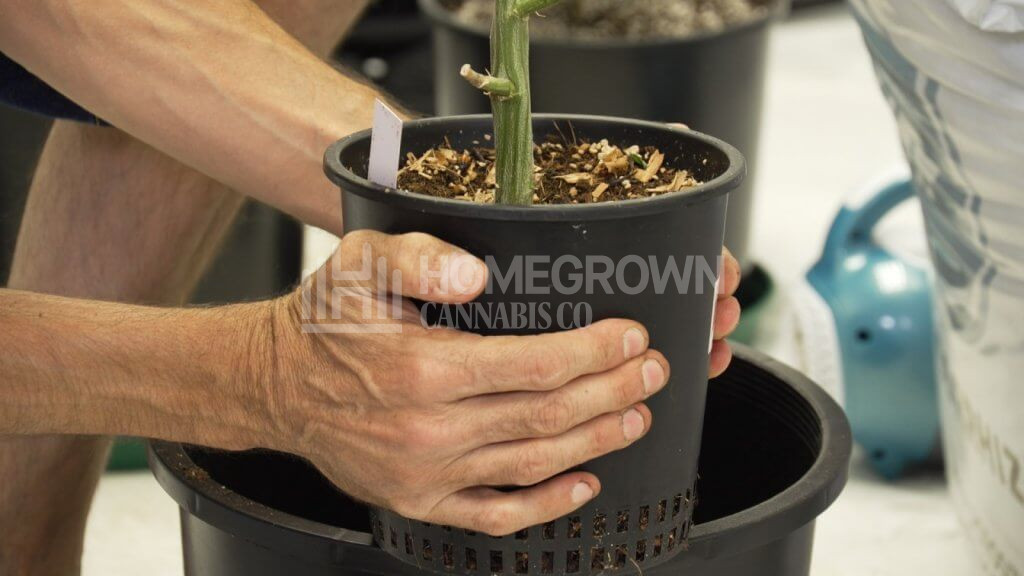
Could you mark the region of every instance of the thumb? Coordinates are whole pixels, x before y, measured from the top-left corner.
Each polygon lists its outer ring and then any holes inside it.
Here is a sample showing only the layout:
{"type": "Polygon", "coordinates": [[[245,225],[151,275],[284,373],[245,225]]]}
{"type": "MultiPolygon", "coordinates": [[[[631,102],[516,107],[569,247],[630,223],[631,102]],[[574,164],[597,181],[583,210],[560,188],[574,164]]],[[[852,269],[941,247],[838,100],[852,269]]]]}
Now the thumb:
{"type": "Polygon", "coordinates": [[[485,289],[487,278],[487,267],[481,260],[459,248],[427,234],[415,233],[392,235],[366,230],[357,230],[344,235],[336,256],[343,261],[342,269],[360,269],[373,273],[363,274],[365,284],[377,294],[388,292],[400,296],[441,303],[461,303],[470,301],[485,289]]]}

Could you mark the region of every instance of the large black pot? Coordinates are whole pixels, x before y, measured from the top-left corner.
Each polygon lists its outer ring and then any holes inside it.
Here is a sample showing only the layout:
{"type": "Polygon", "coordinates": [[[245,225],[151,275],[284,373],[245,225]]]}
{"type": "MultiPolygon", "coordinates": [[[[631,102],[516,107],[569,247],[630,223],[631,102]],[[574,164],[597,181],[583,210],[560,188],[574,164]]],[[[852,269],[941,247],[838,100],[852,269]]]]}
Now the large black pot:
{"type": "MultiPolygon", "coordinates": [[[[644,572],[650,576],[806,576],[809,572],[815,518],[835,500],[845,483],[850,450],[850,430],[844,415],[827,394],[800,374],[752,350],[738,346],[731,368],[710,386],[706,411],[698,505],[688,550],[667,563],[644,572]]],[[[267,452],[230,453],[157,441],[152,446],[150,460],[156,478],[180,506],[186,575],[193,576],[411,576],[425,573],[392,557],[374,545],[366,509],[332,487],[312,466],[291,456],[267,452]]]]}
{"type": "MultiPolygon", "coordinates": [[[[748,161],[752,175],[756,169],[769,30],[771,18],[785,11],[789,0],[763,0],[772,7],[767,17],[720,32],[680,38],[629,40],[621,39],[587,40],[532,38],[530,48],[532,106],[536,112],[607,115],[663,122],[683,122],[696,130],[715,135],[737,147],[748,161]]],[[[419,5],[433,26],[435,110],[439,115],[483,113],[490,111],[490,101],[461,77],[458,70],[466,62],[478,70],[490,69],[489,30],[457,21],[440,0],[419,0],[419,5]]],[[[726,243],[748,273],[752,267],[746,256],[752,216],[754,178],[750,178],[730,194],[726,243]]]]}
{"type": "MultiPolygon", "coordinates": [[[[658,425],[628,449],[606,456],[582,466],[602,479],[602,492],[575,515],[504,539],[410,521],[386,510],[375,510],[378,532],[389,551],[410,563],[444,572],[459,566],[487,566],[492,573],[542,574],[545,565],[577,567],[580,575],[633,567],[626,555],[644,570],[677,554],[689,530],[705,396],[716,268],[722,245],[727,195],[743,179],[742,156],[728,144],[692,131],[672,129],[663,124],[599,117],[538,115],[533,124],[537,140],[563,134],[586,140],[657,146],[665,155],[667,166],[689,169],[703,185],[647,199],[598,204],[517,206],[486,205],[390,190],[365,180],[371,135],[366,131],[341,140],[326,151],[324,167],[329,177],[341,187],[345,230],[372,229],[388,233],[425,232],[460,246],[488,262],[494,281],[477,301],[455,310],[426,304],[423,311],[431,320],[451,318],[455,327],[485,334],[527,334],[571,328],[614,316],[635,319],[648,327],[652,347],[663,352],[673,368],[666,388],[647,402],[658,425]],[[683,281],[658,284],[674,267],[683,281]],[[597,278],[613,269],[614,273],[604,285],[597,278]],[[504,288],[498,280],[515,274],[504,288]]],[[[471,147],[493,129],[490,115],[419,120],[405,124],[402,151],[418,155],[448,139],[455,148],[471,147]]]]}

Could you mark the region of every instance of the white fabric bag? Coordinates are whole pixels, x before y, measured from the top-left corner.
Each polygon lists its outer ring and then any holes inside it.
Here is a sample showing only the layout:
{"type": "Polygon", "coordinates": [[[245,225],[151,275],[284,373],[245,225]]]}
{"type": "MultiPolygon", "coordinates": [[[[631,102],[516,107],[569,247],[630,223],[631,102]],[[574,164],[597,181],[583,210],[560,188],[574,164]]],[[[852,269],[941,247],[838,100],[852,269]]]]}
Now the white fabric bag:
{"type": "Polygon", "coordinates": [[[892,106],[923,209],[936,280],[936,327],[939,334],[938,372],[947,476],[964,529],[973,539],[984,573],[1024,576],[1024,31],[1024,0],[851,0],[873,59],[883,92],[892,106]]]}

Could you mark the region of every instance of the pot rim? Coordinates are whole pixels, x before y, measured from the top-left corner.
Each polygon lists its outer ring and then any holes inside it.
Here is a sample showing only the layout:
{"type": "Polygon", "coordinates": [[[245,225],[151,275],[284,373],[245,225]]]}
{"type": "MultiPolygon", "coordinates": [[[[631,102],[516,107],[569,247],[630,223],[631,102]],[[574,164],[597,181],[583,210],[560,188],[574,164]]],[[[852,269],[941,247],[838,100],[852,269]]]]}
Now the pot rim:
{"type": "MultiPolygon", "coordinates": [[[[506,205],[473,203],[468,201],[434,197],[379,185],[356,173],[341,163],[341,153],[348,147],[370,139],[372,130],[368,129],[347,136],[333,143],[324,153],[324,171],[328,178],[346,192],[353,193],[374,201],[401,205],[416,211],[489,220],[554,221],[601,220],[643,215],[662,212],[672,205],[697,203],[729,192],[739,186],[746,173],[745,159],[736,148],[717,138],[692,130],[673,127],[663,123],[606,116],[567,114],[534,114],[534,123],[551,122],[605,123],[611,126],[626,126],[652,132],[668,132],[679,138],[695,140],[721,151],[728,159],[729,165],[723,173],[709,181],[687,189],[646,198],[587,204],[506,205]]],[[[474,130],[481,121],[491,122],[492,115],[487,114],[466,115],[423,118],[404,122],[404,130],[450,124],[453,130],[474,130]]]]}
{"type": "MultiPolygon", "coordinates": [[[[718,519],[694,525],[689,537],[689,550],[679,558],[695,555],[705,558],[715,558],[725,551],[739,553],[767,543],[809,524],[834,502],[846,484],[852,441],[850,426],[841,409],[825,391],[796,370],[744,345],[733,343],[734,362],[753,364],[767,373],[785,382],[805,400],[819,419],[822,435],[821,448],[817,459],[801,478],[779,493],[751,507],[718,519]],[[727,548],[718,543],[723,539],[730,540],[727,548]]],[[[237,536],[261,542],[273,549],[302,549],[334,562],[359,563],[367,560],[345,552],[347,546],[373,546],[373,534],[328,525],[280,511],[244,497],[206,475],[188,474],[196,465],[180,443],[155,440],[149,446],[149,464],[157,481],[182,508],[203,521],[237,536]],[[289,536],[289,542],[282,542],[282,536],[289,536]]]]}
{"type": "MultiPolygon", "coordinates": [[[[724,36],[742,33],[752,29],[764,27],[773,20],[782,16],[788,12],[790,0],[770,0],[772,4],[763,16],[716,31],[706,31],[681,37],[665,37],[624,39],[620,38],[606,39],[582,38],[538,38],[530,36],[530,46],[600,50],[620,49],[631,47],[655,47],[668,45],[696,43],[724,36]]],[[[417,0],[418,7],[432,21],[459,32],[488,37],[490,31],[485,27],[472,25],[458,20],[449,9],[445,8],[438,0],[417,0]]]]}

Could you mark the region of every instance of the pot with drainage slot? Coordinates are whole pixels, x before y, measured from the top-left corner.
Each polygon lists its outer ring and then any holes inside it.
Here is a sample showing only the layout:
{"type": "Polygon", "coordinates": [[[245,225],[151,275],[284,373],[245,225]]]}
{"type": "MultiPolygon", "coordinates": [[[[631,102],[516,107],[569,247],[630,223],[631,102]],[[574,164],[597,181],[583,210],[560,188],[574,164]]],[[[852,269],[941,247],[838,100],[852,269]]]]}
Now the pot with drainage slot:
{"type": "MultiPolygon", "coordinates": [[[[341,188],[345,231],[367,229],[389,233],[424,232],[467,250],[488,264],[491,282],[479,298],[463,306],[422,305],[420,321],[488,335],[531,334],[571,329],[607,318],[630,318],[648,329],[651,347],[663,353],[672,368],[664,389],[646,401],[655,422],[647,434],[629,447],[580,466],[600,478],[602,491],[573,515],[502,538],[410,520],[385,509],[372,509],[374,533],[381,548],[410,565],[447,574],[455,564],[471,571],[538,574],[573,571],[582,575],[637,568],[646,571],[678,554],[691,526],[717,276],[720,264],[728,193],[740,183],[744,172],[743,158],[733,147],[710,136],[657,123],[615,118],[565,115],[535,115],[532,124],[535,142],[610,142],[624,149],[635,144],[660,150],[665,170],[686,170],[700,184],[659,195],[602,202],[518,205],[482,203],[386,188],[367,180],[371,138],[368,130],[333,144],[325,154],[325,172],[341,188]]],[[[422,158],[442,144],[455,151],[471,150],[486,142],[494,127],[490,114],[409,121],[403,126],[401,155],[422,158]]]]}
{"type": "MultiPolygon", "coordinates": [[[[797,372],[745,347],[736,346],[734,362],[725,374],[712,382],[708,393],[698,489],[700,494],[686,551],[642,573],[651,576],[806,576],[809,571],[815,520],[838,496],[845,483],[851,443],[849,426],[841,410],[824,391],[797,372]]],[[[263,451],[233,453],[158,441],[151,445],[150,463],[158,481],[180,506],[186,575],[249,576],[415,576],[429,572],[396,559],[375,544],[367,508],[336,490],[314,467],[292,456],[263,451]]],[[[543,537],[520,542],[512,563],[486,545],[475,552],[475,570],[451,559],[450,574],[524,574],[535,556],[555,555],[543,537]]],[[[669,541],[651,523],[643,538],[645,545],[614,554],[627,571],[635,558],[668,553],[669,541]]],[[[569,575],[583,573],[573,558],[584,559],[592,552],[581,547],[562,552],[564,558],[551,558],[547,574],[569,575]]],[[[412,542],[422,555],[423,541],[412,542]]]]}

